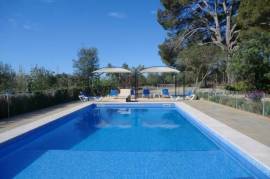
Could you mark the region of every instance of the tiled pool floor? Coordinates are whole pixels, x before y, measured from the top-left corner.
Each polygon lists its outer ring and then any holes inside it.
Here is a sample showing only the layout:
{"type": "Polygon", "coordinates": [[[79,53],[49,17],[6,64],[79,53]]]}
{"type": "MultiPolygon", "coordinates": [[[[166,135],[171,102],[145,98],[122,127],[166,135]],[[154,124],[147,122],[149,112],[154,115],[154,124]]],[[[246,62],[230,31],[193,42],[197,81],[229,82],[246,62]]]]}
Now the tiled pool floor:
{"type": "MultiPolygon", "coordinates": [[[[232,178],[240,176],[244,178],[249,176],[248,174],[244,174],[240,169],[232,160],[225,156],[223,152],[217,151],[200,151],[160,152],[113,152],[77,151],[55,150],[48,150],[42,154],[39,158],[32,163],[20,173],[15,178],[56,178],[60,176],[63,178],[199,178],[232,178]],[[204,167],[202,168],[202,163],[204,167]]],[[[40,151],[31,151],[23,154],[23,156],[32,157],[32,155],[40,155],[40,151]]],[[[10,172],[7,169],[6,172],[10,172]]]]}

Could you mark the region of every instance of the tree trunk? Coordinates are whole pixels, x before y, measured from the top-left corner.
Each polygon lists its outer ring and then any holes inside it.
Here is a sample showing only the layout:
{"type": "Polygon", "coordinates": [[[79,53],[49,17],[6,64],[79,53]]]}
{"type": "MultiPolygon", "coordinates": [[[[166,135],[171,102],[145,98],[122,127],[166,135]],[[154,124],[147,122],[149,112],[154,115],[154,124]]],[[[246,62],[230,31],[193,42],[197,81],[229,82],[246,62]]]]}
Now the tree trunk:
{"type": "Polygon", "coordinates": [[[232,56],[231,54],[227,52],[226,59],[227,57],[226,62],[226,69],[227,83],[230,85],[234,83],[235,82],[234,77],[235,76],[231,73],[230,69],[231,71],[231,66],[232,56]]]}

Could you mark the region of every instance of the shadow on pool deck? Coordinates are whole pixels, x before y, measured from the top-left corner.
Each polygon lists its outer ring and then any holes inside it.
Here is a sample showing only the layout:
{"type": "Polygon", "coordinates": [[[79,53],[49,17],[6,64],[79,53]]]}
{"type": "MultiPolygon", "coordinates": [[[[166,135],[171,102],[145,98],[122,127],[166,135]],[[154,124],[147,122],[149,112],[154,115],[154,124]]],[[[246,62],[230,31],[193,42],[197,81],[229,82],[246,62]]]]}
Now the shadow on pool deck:
{"type": "Polygon", "coordinates": [[[185,101],[185,103],[193,107],[223,123],[256,140],[263,144],[269,146],[270,148],[270,118],[265,117],[260,115],[235,109],[230,107],[215,103],[203,100],[199,100],[195,101],[185,101]]]}

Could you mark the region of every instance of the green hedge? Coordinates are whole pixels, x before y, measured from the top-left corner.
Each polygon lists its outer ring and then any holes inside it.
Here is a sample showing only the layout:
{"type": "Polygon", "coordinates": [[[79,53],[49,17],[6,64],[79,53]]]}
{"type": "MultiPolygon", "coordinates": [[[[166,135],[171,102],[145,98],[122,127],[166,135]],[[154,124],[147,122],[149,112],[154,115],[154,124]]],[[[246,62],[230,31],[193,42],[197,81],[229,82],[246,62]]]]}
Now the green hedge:
{"type": "MultiPolygon", "coordinates": [[[[13,116],[24,113],[33,111],[51,106],[75,100],[79,100],[78,97],[80,91],[84,91],[87,94],[91,96],[104,96],[108,94],[110,90],[111,89],[115,87],[115,85],[109,83],[107,84],[102,84],[98,83],[93,85],[93,88],[84,88],[86,87],[67,89],[61,89],[52,91],[42,92],[34,92],[30,94],[22,94],[10,95],[9,98],[9,110],[10,108],[9,116],[13,116]]],[[[8,106],[6,96],[2,95],[0,95],[0,119],[8,117],[8,106]]]]}
{"type": "MultiPolygon", "coordinates": [[[[22,94],[10,95],[9,98],[9,106],[10,116],[14,116],[15,115],[24,113],[29,112],[47,107],[63,103],[68,102],[75,100],[78,100],[78,95],[81,90],[79,89],[61,89],[63,90],[58,90],[51,92],[37,92],[29,94],[22,94]]],[[[8,106],[6,96],[1,95],[3,96],[0,96],[0,119],[8,117],[8,106]]]]}
{"type": "MultiPolygon", "coordinates": [[[[196,94],[199,96],[197,97],[201,98],[214,102],[229,106],[235,108],[250,112],[260,114],[262,115],[263,111],[263,105],[262,101],[256,101],[248,100],[244,98],[237,98],[232,96],[220,95],[216,95],[206,92],[200,92],[196,94]]],[[[264,104],[264,115],[270,117],[270,101],[265,101],[264,104]]]]}

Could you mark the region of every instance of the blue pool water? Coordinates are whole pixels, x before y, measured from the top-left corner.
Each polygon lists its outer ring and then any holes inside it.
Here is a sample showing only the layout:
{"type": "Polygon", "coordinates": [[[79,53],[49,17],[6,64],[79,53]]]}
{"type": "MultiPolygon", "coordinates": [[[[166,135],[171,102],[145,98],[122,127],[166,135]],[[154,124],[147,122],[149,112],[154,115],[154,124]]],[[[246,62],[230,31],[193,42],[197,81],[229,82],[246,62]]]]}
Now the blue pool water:
{"type": "Polygon", "coordinates": [[[0,145],[0,178],[197,178],[239,178],[256,178],[253,173],[249,171],[239,162],[211,140],[203,134],[186,119],[182,117],[178,110],[174,106],[154,105],[110,105],[94,106],[92,105],[64,117],[52,123],[32,131],[24,135],[7,142],[0,145]]]}

